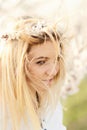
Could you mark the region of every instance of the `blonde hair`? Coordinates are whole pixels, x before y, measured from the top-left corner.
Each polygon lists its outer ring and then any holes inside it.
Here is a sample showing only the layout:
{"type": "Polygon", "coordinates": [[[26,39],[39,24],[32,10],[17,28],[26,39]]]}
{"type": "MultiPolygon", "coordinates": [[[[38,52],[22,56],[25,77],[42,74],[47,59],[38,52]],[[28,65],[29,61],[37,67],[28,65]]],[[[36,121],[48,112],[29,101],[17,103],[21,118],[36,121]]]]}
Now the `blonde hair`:
{"type": "Polygon", "coordinates": [[[40,118],[41,116],[45,111],[50,109],[50,105],[52,107],[56,106],[56,105],[59,100],[60,92],[61,88],[61,84],[64,79],[65,73],[65,60],[64,62],[65,56],[65,51],[66,41],[62,33],[58,32],[58,28],[50,23],[45,21],[42,19],[27,17],[27,19],[26,17],[15,20],[12,32],[2,35],[0,43],[3,46],[2,51],[0,54],[1,70],[0,88],[1,96],[3,111],[5,118],[3,130],[6,130],[6,124],[8,124],[8,115],[10,118],[11,123],[12,127],[12,130],[20,130],[22,121],[24,122],[29,130],[40,130],[41,128],[41,123],[40,118]],[[55,77],[55,83],[56,83],[53,88],[44,87],[36,77],[32,77],[32,76],[29,72],[28,68],[29,60],[28,58],[30,50],[33,45],[43,44],[46,40],[52,41],[55,47],[56,54],[59,54],[59,62],[60,68],[59,72],[55,77]],[[29,78],[31,82],[28,85],[27,78],[29,78]],[[35,97],[34,90],[37,92],[35,97]]]}

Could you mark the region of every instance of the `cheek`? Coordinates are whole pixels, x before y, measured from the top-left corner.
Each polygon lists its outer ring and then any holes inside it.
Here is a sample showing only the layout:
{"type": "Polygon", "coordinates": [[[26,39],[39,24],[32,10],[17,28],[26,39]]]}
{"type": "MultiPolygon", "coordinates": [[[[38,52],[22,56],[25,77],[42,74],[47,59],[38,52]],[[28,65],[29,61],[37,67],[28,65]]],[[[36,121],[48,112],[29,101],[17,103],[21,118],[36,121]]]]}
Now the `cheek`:
{"type": "Polygon", "coordinates": [[[57,72],[58,73],[60,69],[60,65],[58,64],[56,68],[57,72]]]}
{"type": "Polygon", "coordinates": [[[29,70],[30,70],[30,73],[38,77],[40,77],[44,75],[46,69],[43,67],[35,65],[32,65],[29,70]]]}

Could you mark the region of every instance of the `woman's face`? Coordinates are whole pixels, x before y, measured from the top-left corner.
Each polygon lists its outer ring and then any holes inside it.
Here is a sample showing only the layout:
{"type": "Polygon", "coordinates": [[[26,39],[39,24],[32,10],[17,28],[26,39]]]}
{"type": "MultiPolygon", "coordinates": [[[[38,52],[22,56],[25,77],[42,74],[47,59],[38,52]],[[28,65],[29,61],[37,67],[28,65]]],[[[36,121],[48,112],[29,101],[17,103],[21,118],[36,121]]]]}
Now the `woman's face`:
{"type": "Polygon", "coordinates": [[[41,81],[47,85],[49,85],[50,86],[54,78],[58,72],[59,70],[59,64],[57,60],[56,62],[56,53],[55,49],[54,44],[53,44],[49,41],[48,41],[44,43],[39,45],[34,45],[31,49],[29,55],[30,64],[29,65],[29,70],[31,74],[37,78],[41,79],[41,81]]]}

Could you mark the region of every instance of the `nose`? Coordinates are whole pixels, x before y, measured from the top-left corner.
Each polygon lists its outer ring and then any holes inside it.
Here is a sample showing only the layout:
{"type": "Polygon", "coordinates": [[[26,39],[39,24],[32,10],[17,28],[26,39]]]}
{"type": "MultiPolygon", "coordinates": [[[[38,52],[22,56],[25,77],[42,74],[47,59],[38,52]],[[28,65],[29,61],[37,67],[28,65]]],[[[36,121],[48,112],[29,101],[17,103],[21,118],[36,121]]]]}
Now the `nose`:
{"type": "Polygon", "coordinates": [[[58,73],[59,67],[58,63],[54,64],[50,64],[47,69],[46,71],[46,75],[52,77],[53,77],[58,73]]]}

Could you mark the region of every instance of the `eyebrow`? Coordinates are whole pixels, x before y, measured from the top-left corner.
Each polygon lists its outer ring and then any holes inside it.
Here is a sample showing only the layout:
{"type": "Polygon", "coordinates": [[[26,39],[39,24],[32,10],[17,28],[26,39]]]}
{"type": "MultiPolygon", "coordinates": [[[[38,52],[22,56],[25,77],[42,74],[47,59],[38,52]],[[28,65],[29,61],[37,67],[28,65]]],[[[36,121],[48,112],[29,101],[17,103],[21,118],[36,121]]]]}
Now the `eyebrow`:
{"type": "Polygon", "coordinates": [[[34,60],[44,59],[48,60],[50,58],[46,57],[41,56],[41,57],[34,58],[36,59],[34,60]]]}

